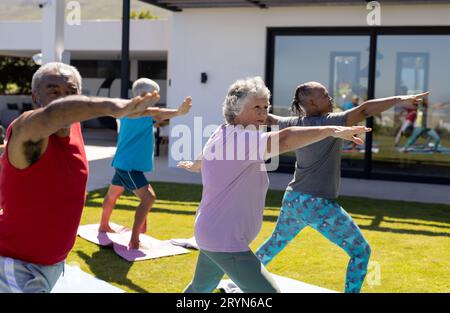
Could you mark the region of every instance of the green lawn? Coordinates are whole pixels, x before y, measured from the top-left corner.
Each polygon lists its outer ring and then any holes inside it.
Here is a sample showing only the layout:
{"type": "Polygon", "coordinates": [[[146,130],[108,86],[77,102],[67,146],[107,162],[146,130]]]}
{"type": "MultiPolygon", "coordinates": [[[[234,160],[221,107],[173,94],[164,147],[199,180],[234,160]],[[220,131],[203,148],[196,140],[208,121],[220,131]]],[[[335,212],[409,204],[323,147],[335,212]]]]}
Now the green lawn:
{"type": "MultiPolygon", "coordinates": [[[[372,249],[372,255],[368,278],[363,287],[363,292],[450,292],[450,206],[396,201],[383,201],[349,197],[342,197],[340,202],[360,226],[372,249]],[[377,276],[377,267],[380,271],[379,281],[374,280],[377,276]],[[367,280],[376,281],[372,285],[368,285],[367,280]]],[[[127,262],[114,253],[112,248],[102,248],[78,237],[76,243],[66,262],[79,264],[82,269],[129,292],[181,292],[192,278],[198,252],[194,251],[188,254],[132,263],[127,262]]],[[[346,254],[312,229],[306,227],[296,239],[269,264],[268,269],[274,273],[333,290],[342,291],[344,284],[346,266],[348,259],[346,254]]],[[[158,199],[148,219],[149,231],[146,233],[159,239],[188,238],[193,235],[194,215],[201,197],[201,186],[180,184],[153,183],[158,199]]],[[[254,251],[271,233],[275,225],[283,193],[279,191],[269,191],[266,202],[266,208],[262,231],[251,246],[254,251]]],[[[112,217],[113,222],[124,225],[131,226],[134,214],[134,209],[138,202],[136,197],[128,194],[120,199],[112,217]]],[[[82,224],[98,223],[105,189],[88,193],[86,206],[82,219],[82,224]]]]}
{"type": "MultiPolygon", "coordinates": [[[[398,151],[394,144],[394,140],[393,136],[379,134],[375,134],[373,140],[378,144],[379,152],[372,154],[373,162],[377,161],[397,163],[404,163],[420,165],[429,165],[450,166],[450,154],[436,153],[427,154],[403,153],[398,151]]],[[[352,159],[363,160],[366,154],[359,152],[342,152],[342,159],[352,159]]],[[[440,145],[447,148],[450,148],[450,140],[442,138],[440,145]]],[[[282,154],[288,156],[295,157],[295,152],[293,151],[282,154]]],[[[421,137],[416,144],[420,145],[424,144],[425,140],[421,137]]],[[[403,137],[400,143],[402,147],[406,143],[406,139],[403,137]]]]}
{"type": "MultiPolygon", "coordinates": [[[[375,133],[373,140],[377,143],[380,150],[378,153],[373,153],[373,160],[378,161],[398,163],[405,163],[425,165],[425,164],[446,166],[450,166],[450,155],[448,154],[435,153],[429,154],[425,154],[403,153],[398,151],[394,144],[394,137],[375,133]]],[[[347,153],[342,154],[344,158],[353,159],[364,159],[364,153],[347,153]]],[[[450,147],[450,140],[441,137],[441,146],[448,148],[450,147]]],[[[422,145],[426,142],[422,137],[415,143],[418,145],[422,145]]],[[[403,146],[407,140],[404,137],[400,142],[400,146],[403,146]]]]}

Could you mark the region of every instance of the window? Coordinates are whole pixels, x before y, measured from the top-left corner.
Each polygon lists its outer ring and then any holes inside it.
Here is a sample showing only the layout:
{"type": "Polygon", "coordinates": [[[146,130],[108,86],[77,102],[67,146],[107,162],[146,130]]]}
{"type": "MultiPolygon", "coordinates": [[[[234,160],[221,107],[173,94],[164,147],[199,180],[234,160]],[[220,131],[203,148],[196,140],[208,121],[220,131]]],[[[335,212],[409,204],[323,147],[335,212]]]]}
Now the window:
{"type": "Polygon", "coordinates": [[[391,175],[414,176],[426,178],[450,178],[450,108],[447,103],[450,99],[450,76],[449,71],[444,69],[450,69],[450,35],[379,35],[378,40],[378,50],[384,57],[377,61],[377,69],[380,73],[375,82],[375,97],[379,98],[399,94],[415,94],[430,90],[430,95],[424,104],[414,109],[399,105],[375,117],[375,126],[373,134],[374,144],[379,148],[379,153],[373,155],[373,173],[384,175],[391,175]]]}
{"type": "MultiPolygon", "coordinates": [[[[329,94],[335,98],[335,111],[342,111],[348,103],[352,104],[352,96],[357,95],[366,100],[368,76],[360,75],[368,68],[370,36],[300,36],[279,36],[275,37],[274,58],[273,97],[272,101],[274,114],[285,116],[290,116],[290,108],[296,87],[302,83],[310,81],[316,81],[328,88],[329,94]],[[315,53],[310,53],[313,48],[315,53]]],[[[345,146],[345,152],[342,159],[342,166],[349,171],[356,172],[362,172],[364,168],[364,149],[362,145],[359,150],[353,148],[351,144],[345,146]]],[[[287,162],[289,168],[294,160],[295,152],[289,152],[279,157],[282,163],[287,162]]]]}
{"type": "Polygon", "coordinates": [[[109,78],[121,78],[121,61],[109,60],[72,60],[71,65],[75,66],[78,70],[83,78],[104,78],[102,79],[109,78]]]}
{"type": "Polygon", "coordinates": [[[167,61],[139,61],[138,64],[138,77],[145,77],[150,78],[154,80],[166,80],[167,78],[167,61]]]}
{"type": "MultiPolygon", "coordinates": [[[[348,109],[349,97],[358,96],[360,103],[369,98],[379,98],[403,94],[413,94],[429,90],[431,94],[418,108],[408,108],[398,105],[368,120],[368,124],[373,125],[373,132],[367,136],[367,146],[345,150],[342,156],[342,174],[346,176],[441,183],[450,183],[450,59],[450,27],[440,26],[438,27],[399,27],[269,28],[266,75],[267,86],[273,91],[273,113],[286,116],[290,114],[289,110],[296,86],[307,81],[317,81],[325,85],[335,100],[335,111],[348,109]]],[[[294,159],[292,152],[279,160],[287,166],[282,169],[292,171],[294,159]]]]}
{"type": "Polygon", "coordinates": [[[396,92],[398,94],[414,94],[422,92],[428,89],[428,79],[429,53],[420,53],[398,52],[397,55],[396,92]]]}
{"type": "Polygon", "coordinates": [[[331,52],[330,61],[330,72],[329,93],[334,99],[336,105],[344,110],[350,108],[349,106],[352,106],[352,97],[357,96],[364,97],[367,89],[360,84],[360,74],[361,70],[360,65],[360,52],[331,52]]]}

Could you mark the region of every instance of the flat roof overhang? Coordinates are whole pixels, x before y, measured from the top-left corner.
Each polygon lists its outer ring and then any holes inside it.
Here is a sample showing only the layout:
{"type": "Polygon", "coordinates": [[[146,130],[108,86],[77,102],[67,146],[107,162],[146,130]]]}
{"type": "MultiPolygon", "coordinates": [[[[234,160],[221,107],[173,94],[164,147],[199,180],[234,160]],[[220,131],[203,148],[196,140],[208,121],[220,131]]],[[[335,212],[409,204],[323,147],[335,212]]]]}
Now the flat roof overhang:
{"type": "MultiPolygon", "coordinates": [[[[220,0],[138,0],[150,4],[175,12],[180,12],[184,9],[207,8],[241,8],[258,7],[262,9],[267,9],[273,7],[286,7],[293,6],[316,5],[363,5],[372,1],[368,0],[232,0],[228,1],[220,0]]],[[[446,0],[380,0],[380,4],[400,4],[404,5],[421,4],[450,4],[450,1],[446,0]]]]}

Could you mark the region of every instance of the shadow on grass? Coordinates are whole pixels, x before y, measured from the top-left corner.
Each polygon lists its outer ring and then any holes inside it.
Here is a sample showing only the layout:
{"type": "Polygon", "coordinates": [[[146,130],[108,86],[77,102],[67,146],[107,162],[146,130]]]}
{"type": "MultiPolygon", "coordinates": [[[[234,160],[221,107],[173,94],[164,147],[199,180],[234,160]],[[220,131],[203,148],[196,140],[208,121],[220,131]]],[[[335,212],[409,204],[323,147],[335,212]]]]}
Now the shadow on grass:
{"type": "MultiPolygon", "coordinates": [[[[418,235],[433,236],[450,237],[450,233],[442,232],[427,231],[423,230],[401,229],[397,229],[386,227],[382,227],[364,226],[358,225],[360,229],[364,229],[374,231],[376,231],[394,233],[403,234],[418,235]]],[[[450,227],[447,228],[450,230],[450,227]]]]}
{"type": "MultiPolygon", "coordinates": [[[[149,182],[155,190],[158,200],[174,201],[187,202],[200,202],[202,193],[202,186],[193,184],[166,183],[160,182],[149,182]]],[[[104,188],[90,192],[89,192],[86,199],[87,201],[104,197],[108,188],[104,188]]],[[[128,192],[124,192],[124,196],[133,196],[133,194],[127,191],[128,192]]]]}
{"type": "MultiPolygon", "coordinates": [[[[359,228],[375,231],[417,235],[450,237],[450,206],[446,205],[419,203],[399,201],[384,200],[350,197],[341,197],[338,201],[346,211],[352,215],[358,215],[357,219],[371,220],[370,225],[363,225],[359,228]],[[444,230],[448,230],[448,232],[442,232],[423,229],[408,229],[407,226],[435,227],[444,230]],[[382,221],[398,225],[404,225],[406,228],[393,228],[385,226],[381,226],[382,221]],[[439,225],[438,223],[449,224],[447,225],[439,225]]],[[[202,185],[194,185],[156,182],[152,184],[157,194],[158,200],[188,202],[200,202],[202,189],[202,185]]],[[[268,191],[266,199],[266,207],[270,207],[264,211],[276,213],[273,215],[264,215],[264,222],[277,222],[279,207],[281,204],[284,191],[268,191]]],[[[195,210],[181,210],[165,208],[157,206],[152,209],[153,212],[169,214],[195,215],[195,210]]],[[[100,207],[102,206],[93,199],[103,198],[106,189],[102,189],[89,194],[87,198],[87,205],[94,207],[100,207]]],[[[126,210],[135,210],[134,206],[117,204],[116,208],[126,210]]]]}
{"type": "MultiPolygon", "coordinates": [[[[164,208],[156,206],[153,206],[149,214],[156,213],[161,213],[187,215],[195,215],[196,213],[195,211],[187,210],[180,210],[164,208]]],[[[117,203],[114,208],[114,210],[135,211],[135,210],[137,206],[120,204],[121,203],[117,203]]],[[[98,203],[92,202],[87,202],[86,205],[92,208],[97,208],[101,209],[102,205],[98,203]]]]}
{"type": "Polygon", "coordinates": [[[450,237],[450,207],[446,205],[417,203],[411,202],[377,200],[349,197],[344,197],[338,202],[352,215],[363,215],[372,221],[369,225],[360,226],[361,229],[366,229],[376,231],[416,235],[439,236],[450,237]],[[381,226],[382,222],[402,226],[413,226],[432,227],[439,228],[443,230],[447,230],[447,232],[443,232],[421,229],[423,230],[413,229],[405,229],[391,228],[387,226],[381,226]],[[440,226],[438,223],[442,223],[440,226]]]}
{"type": "MultiPolygon", "coordinates": [[[[129,211],[134,211],[139,204],[140,203],[137,197],[136,196],[136,201],[131,201],[134,203],[132,204],[125,204],[121,203],[120,198],[114,207],[115,209],[129,211]]],[[[179,211],[186,212],[194,212],[194,215],[196,210],[198,206],[198,205],[187,204],[177,203],[173,203],[175,204],[170,204],[179,207],[185,207],[189,209],[185,210],[186,211],[181,210],[179,211]],[[194,206],[195,210],[191,208],[194,206]]],[[[97,201],[86,201],[85,206],[90,207],[98,208],[102,208],[102,203],[101,203],[97,201]]],[[[159,203],[153,208],[157,208],[158,205],[163,205],[166,203],[160,204],[162,203],[159,203]]]]}
{"type": "MultiPolygon", "coordinates": [[[[389,223],[410,225],[414,225],[434,227],[438,227],[449,230],[449,232],[439,232],[423,230],[404,229],[400,229],[385,227],[380,227],[380,223],[384,216],[379,216],[374,218],[367,218],[365,217],[357,219],[371,220],[374,221],[369,225],[359,225],[360,229],[365,229],[373,231],[389,232],[394,233],[417,235],[436,236],[443,236],[450,237],[450,227],[442,225],[433,225],[414,222],[392,221],[388,221],[389,223]]],[[[168,214],[185,215],[189,215],[194,216],[196,212],[194,211],[189,211],[179,210],[157,207],[153,207],[151,212],[158,213],[168,214]]],[[[264,215],[263,221],[275,223],[279,216],[268,215],[264,215]]],[[[117,205],[115,209],[124,210],[133,210],[136,208],[132,206],[122,205],[117,205]]],[[[351,214],[353,210],[347,210],[351,214]]],[[[358,212],[359,215],[363,213],[358,212]]]]}
{"type": "Polygon", "coordinates": [[[127,276],[130,269],[133,263],[120,259],[111,248],[100,247],[100,250],[93,253],[92,257],[81,251],[76,251],[77,255],[86,262],[92,272],[98,278],[111,283],[116,283],[123,286],[126,286],[132,290],[139,293],[148,293],[149,291],[133,283],[127,276]]]}

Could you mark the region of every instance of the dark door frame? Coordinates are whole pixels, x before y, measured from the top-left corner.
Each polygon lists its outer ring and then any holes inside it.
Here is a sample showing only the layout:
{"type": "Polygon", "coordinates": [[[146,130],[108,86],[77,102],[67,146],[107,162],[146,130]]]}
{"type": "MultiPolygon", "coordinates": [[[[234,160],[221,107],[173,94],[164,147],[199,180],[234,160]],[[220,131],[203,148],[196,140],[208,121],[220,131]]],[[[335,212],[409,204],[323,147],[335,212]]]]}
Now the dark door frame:
{"type": "MultiPolygon", "coordinates": [[[[268,89],[273,90],[275,41],[277,36],[370,36],[368,85],[368,89],[367,93],[368,99],[373,99],[375,94],[376,66],[377,39],[379,35],[450,35],[450,26],[379,26],[375,27],[267,27],[266,48],[265,78],[268,89]]],[[[372,173],[372,133],[368,133],[366,137],[364,165],[363,171],[359,170],[342,170],[342,176],[349,177],[416,182],[443,184],[450,184],[450,177],[427,177],[415,175],[389,174],[372,173]]],[[[293,158],[280,156],[280,172],[293,172],[293,158]]],[[[366,122],[367,127],[373,127],[373,118],[369,118],[366,122]]]]}

